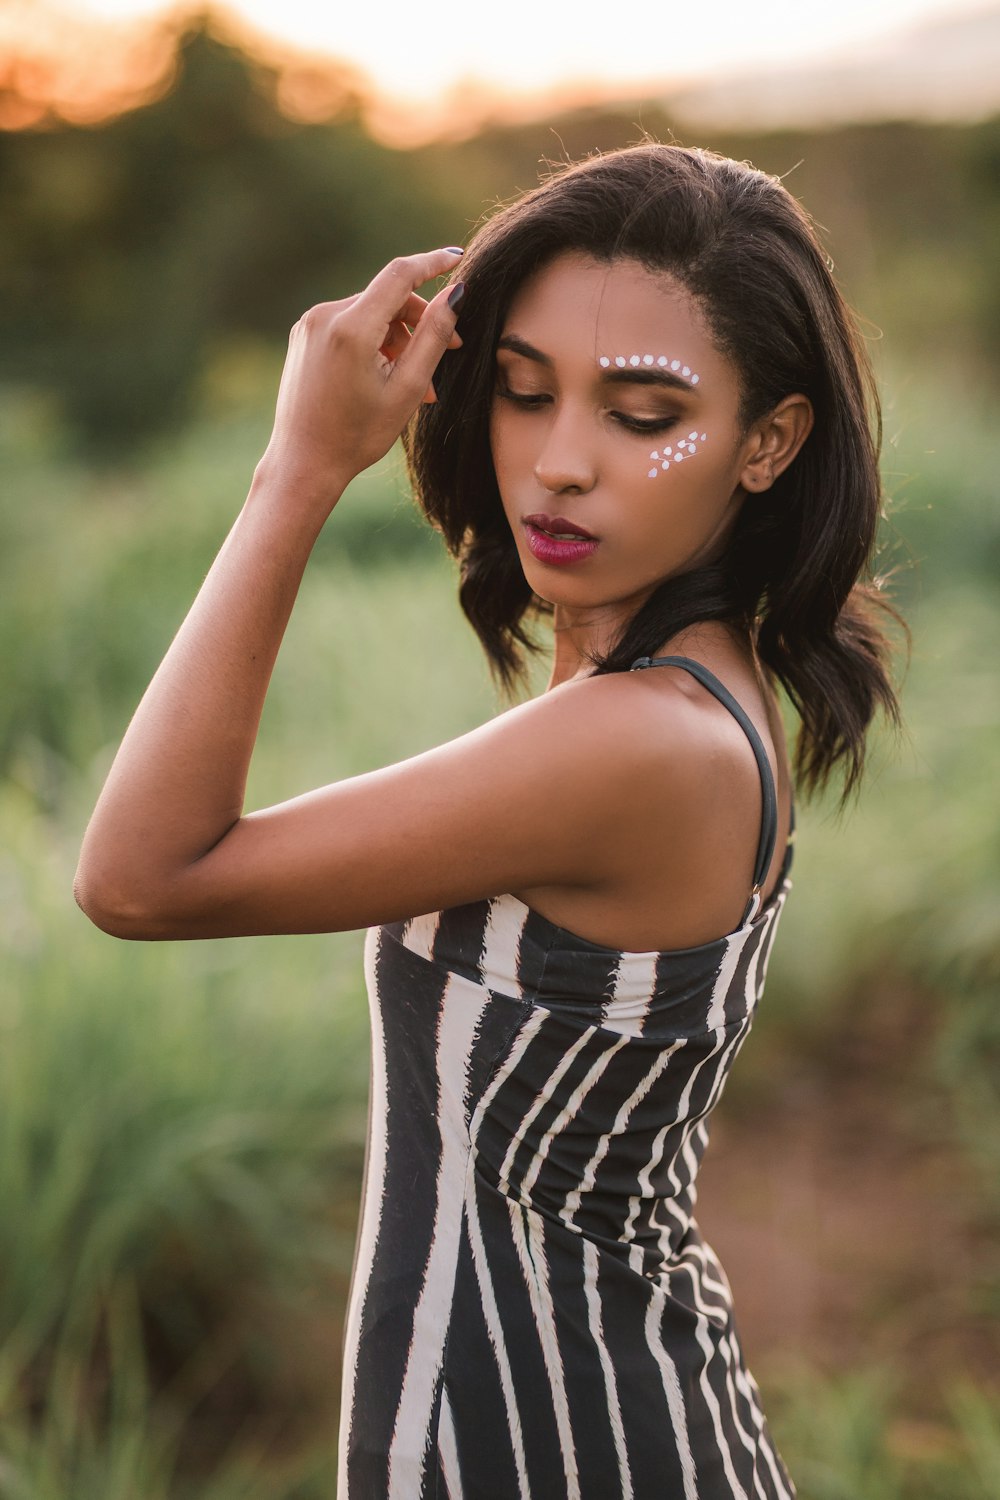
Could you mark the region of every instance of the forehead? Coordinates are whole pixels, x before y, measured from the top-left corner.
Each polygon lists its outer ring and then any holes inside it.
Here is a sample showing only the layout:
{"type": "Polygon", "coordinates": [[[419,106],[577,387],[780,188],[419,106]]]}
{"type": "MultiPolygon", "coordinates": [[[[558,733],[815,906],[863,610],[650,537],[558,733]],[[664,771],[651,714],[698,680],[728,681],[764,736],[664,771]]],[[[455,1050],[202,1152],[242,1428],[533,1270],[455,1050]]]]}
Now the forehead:
{"type": "Polygon", "coordinates": [[[692,365],[697,358],[700,368],[727,363],[714,345],[695,299],[666,273],[652,271],[630,258],[601,263],[579,252],[563,254],[527,279],[519,288],[510,305],[502,333],[520,335],[547,352],[556,353],[564,346],[592,358],[651,354],[654,358],[674,352],[692,365]]]}

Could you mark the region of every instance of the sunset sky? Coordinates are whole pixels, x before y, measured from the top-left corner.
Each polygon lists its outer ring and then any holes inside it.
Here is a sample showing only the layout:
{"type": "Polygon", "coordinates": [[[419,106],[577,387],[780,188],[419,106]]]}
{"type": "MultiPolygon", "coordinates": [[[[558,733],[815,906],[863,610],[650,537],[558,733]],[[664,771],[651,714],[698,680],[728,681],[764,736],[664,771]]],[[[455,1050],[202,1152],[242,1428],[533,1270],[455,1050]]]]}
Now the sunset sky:
{"type": "MultiPolygon", "coordinates": [[[[302,47],[327,51],[355,62],[383,88],[427,98],[466,76],[522,90],[540,88],[564,79],[591,77],[614,81],[682,76],[812,56],[837,48],[856,48],[910,21],[976,7],[951,0],[839,0],[834,6],[795,0],[705,0],[676,6],[661,0],[631,0],[625,5],[592,0],[587,4],[546,3],[542,0],[506,0],[495,6],[423,9],[412,4],[326,0],[240,0],[229,6],[261,30],[302,47]]],[[[150,0],[78,0],[78,10],[118,18],[165,9],[150,0]]]]}
{"type": "MultiPolygon", "coordinates": [[[[249,27],[258,39],[333,57],[351,63],[397,112],[454,114],[463,97],[470,101],[562,91],[568,95],[631,88],[648,96],[696,79],[844,56],[858,58],[883,45],[892,34],[920,22],[985,9],[984,0],[843,0],[832,6],[798,0],[702,0],[675,6],[663,0],[630,0],[627,5],[591,0],[588,5],[515,0],[479,10],[417,7],[399,0],[232,0],[228,6],[211,6],[243,36],[249,27]]],[[[128,38],[147,28],[140,24],[177,10],[156,0],[0,0],[0,49],[18,37],[32,48],[61,51],[78,74],[83,89],[88,66],[128,51],[128,38]]]]}

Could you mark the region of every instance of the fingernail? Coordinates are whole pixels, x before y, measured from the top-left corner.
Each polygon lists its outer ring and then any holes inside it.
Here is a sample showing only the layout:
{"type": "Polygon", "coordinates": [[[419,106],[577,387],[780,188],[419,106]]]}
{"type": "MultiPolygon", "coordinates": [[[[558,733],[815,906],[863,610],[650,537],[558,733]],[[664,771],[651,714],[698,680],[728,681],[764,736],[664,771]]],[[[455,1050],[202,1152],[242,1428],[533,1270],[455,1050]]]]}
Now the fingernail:
{"type": "Polygon", "coordinates": [[[450,292],[447,299],[448,304],[453,312],[457,312],[464,298],[466,290],[466,284],[463,282],[457,282],[450,292]]]}
{"type": "Polygon", "coordinates": [[[465,252],[463,247],[457,246],[451,246],[447,247],[444,247],[445,251],[456,256],[462,256],[465,252]]]}

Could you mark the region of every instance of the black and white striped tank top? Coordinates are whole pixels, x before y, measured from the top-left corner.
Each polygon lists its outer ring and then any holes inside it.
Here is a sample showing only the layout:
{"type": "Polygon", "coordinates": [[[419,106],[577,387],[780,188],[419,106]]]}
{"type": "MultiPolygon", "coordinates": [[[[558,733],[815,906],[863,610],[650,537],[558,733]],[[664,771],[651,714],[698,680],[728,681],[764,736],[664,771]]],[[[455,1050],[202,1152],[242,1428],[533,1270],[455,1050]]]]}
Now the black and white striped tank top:
{"type": "Polygon", "coordinates": [[[759,900],[776,839],[776,797],[770,767],[755,727],[722,684],[698,662],[670,656],[639,661],[635,669],[669,664],[690,672],[736,716],[754,748],[762,783],[763,809],[753,890],[738,930],[694,948],[655,952],[616,951],[575,936],[508,894],[371,930],[365,947],[372,1029],[370,1108],[364,1191],[344,1346],[338,1500],[789,1500],[796,1494],[774,1445],[735,1330],[729,1283],[692,1216],[708,1121],[761,998],[771,943],[789,888],[790,844],[773,895],[759,900]]]}

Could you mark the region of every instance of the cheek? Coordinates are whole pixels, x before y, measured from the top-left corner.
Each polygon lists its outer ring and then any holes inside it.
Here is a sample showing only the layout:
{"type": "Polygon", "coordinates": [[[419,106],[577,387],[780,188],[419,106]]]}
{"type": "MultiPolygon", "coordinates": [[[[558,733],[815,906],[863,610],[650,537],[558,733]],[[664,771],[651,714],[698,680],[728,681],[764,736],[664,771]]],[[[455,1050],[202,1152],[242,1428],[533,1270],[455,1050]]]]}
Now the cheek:
{"type": "Polygon", "coordinates": [[[510,420],[510,415],[501,408],[494,411],[490,423],[490,446],[494,469],[499,480],[504,473],[509,473],[525,460],[523,433],[519,433],[518,424],[510,420]]]}
{"type": "Polygon", "coordinates": [[[684,436],[649,452],[647,476],[650,480],[660,480],[671,472],[675,473],[684,465],[696,460],[700,451],[709,440],[706,432],[693,429],[684,436]]]}

